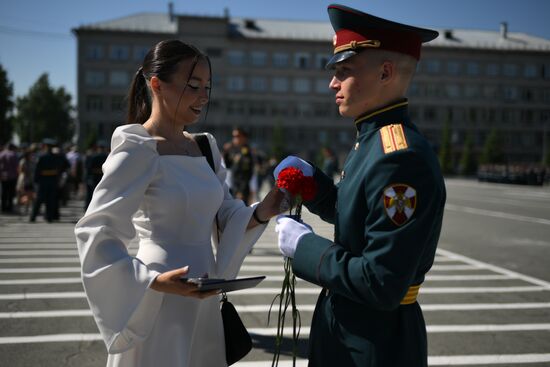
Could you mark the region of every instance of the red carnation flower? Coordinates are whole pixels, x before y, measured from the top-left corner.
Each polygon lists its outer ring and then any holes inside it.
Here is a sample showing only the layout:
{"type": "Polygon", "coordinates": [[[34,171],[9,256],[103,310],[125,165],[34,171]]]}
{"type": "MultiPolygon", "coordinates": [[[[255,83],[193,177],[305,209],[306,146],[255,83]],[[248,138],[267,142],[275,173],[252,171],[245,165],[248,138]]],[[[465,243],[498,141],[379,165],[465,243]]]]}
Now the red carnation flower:
{"type": "Polygon", "coordinates": [[[288,192],[294,196],[301,194],[302,188],[302,182],[305,176],[303,175],[302,171],[294,167],[287,167],[280,172],[277,179],[277,187],[286,189],[288,192]]]}
{"type": "Polygon", "coordinates": [[[313,177],[309,176],[304,176],[302,183],[302,190],[301,194],[304,201],[310,201],[314,199],[317,191],[316,183],[313,177]]]}

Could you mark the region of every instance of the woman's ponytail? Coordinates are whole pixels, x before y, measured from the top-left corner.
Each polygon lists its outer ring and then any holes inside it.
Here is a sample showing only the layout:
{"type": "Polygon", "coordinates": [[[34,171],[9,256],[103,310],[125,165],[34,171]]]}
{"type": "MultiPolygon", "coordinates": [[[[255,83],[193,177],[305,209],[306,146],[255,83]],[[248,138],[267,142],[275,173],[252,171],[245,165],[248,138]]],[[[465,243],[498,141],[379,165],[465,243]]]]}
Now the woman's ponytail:
{"type": "Polygon", "coordinates": [[[128,95],[128,105],[126,123],[131,124],[135,123],[142,124],[150,117],[151,111],[151,103],[147,87],[146,79],[145,78],[142,67],[140,67],[135,74],[128,95]]]}

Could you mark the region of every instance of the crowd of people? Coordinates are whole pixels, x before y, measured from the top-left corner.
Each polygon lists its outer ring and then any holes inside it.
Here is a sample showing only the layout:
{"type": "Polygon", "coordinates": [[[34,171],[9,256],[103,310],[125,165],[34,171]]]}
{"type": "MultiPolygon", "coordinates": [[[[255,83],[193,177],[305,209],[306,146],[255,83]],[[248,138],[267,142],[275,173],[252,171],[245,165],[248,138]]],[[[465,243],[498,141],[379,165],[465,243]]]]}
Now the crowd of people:
{"type": "Polygon", "coordinates": [[[81,154],[76,145],[68,145],[62,146],[52,139],[44,139],[41,143],[23,144],[18,147],[12,143],[8,143],[0,153],[0,170],[2,198],[2,214],[29,215],[29,222],[35,222],[38,215],[42,215],[47,222],[52,222],[60,219],[59,207],[67,205],[69,199],[85,200],[86,208],[94,190],[102,175],[101,167],[107,156],[108,152],[107,145],[101,141],[93,145],[85,154],[81,154]]]}
{"type": "Polygon", "coordinates": [[[512,184],[541,186],[550,179],[546,166],[533,164],[488,164],[479,166],[477,174],[478,180],[482,182],[491,182],[512,184]]]}

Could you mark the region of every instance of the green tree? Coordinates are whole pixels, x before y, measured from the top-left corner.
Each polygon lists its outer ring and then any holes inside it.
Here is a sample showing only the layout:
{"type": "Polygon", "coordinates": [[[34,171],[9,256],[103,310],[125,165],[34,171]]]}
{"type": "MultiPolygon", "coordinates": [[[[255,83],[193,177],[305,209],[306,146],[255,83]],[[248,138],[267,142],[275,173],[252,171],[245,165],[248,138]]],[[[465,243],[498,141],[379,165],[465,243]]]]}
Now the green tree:
{"type": "Polygon", "coordinates": [[[450,123],[447,121],[444,126],[442,137],[442,142],[440,147],[439,156],[440,165],[442,170],[442,174],[449,174],[453,173],[453,159],[451,141],[451,132],[450,123]]]}
{"type": "Polygon", "coordinates": [[[60,143],[68,141],[72,138],[74,129],[74,123],[71,113],[74,109],[71,105],[71,97],[63,87],[56,89],[52,88],[49,83],[48,74],[44,72],[30,89],[28,94],[22,97],[17,98],[16,105],[18,113],[15,120],[15,130],[24,142],[37,142],[47,137],[57,139],[60,143]]]}
{"type": "Polygon", "coordinates": [[[480,164],[492,164],[505,163],[505,156],[503,152],[501,139],[499,133],[496,129],[492,129],[489,134],[484,144],[482,152],[480,159],[480,164]]]}
{"type": "Polygon", "coordinates": [[[13,130],[11,113],[14,105],[12,98],[13,98],[13,84],[8,79],[7,73],[0,63],[0,144],[4,145],[3,144],[11,140],[13,130]]]}
{"type": "Polygon", "coordinates": [[[473,151],[474,147],[473,146],[473,141],[471,133],[468,133],[465,140],[461,158],[459,166],[459,173],[462,175],[471,175],[477,172],[477,164],[475,155],[473,151]]]}
{"type": "Polygon", "coordinates": [[[278,160],[276,161],[281,161],[284,157],[285,152],[284,143],[284,130],[281,123],[278,120],[273,128],[272,135],[272,155],[278,160]]]}

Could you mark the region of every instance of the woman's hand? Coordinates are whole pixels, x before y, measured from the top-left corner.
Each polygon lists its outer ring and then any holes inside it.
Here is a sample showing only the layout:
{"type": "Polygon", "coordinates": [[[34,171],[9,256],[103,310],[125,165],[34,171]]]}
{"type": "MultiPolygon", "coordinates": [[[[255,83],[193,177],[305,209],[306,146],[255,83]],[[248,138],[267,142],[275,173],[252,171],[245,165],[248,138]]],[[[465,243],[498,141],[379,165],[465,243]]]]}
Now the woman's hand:
{"type": "Polygon", "coordinates": [[[185,267],[162,273],[156,277],[150,287],[152,289],[161,292],[175,294],[189,297],[193,297],[201,299],[216,295],[220,293],[218,290],[206,291],[199,291],[197,285],[180,280],[187,275],[190,267],[186,266],[185,267]]]}
{"type": "MultiPolygon", "coordinates": [[[[264,198],[258,205],[255,209],[255,216],[259,219],[264,222],[269,220],[273,217],[289,209],[288,200],[289,200],[287,196],[283,191],[276,187],[274,187],[264,198]]],[[[248,229],[260,223],[256,220],[255,220],[253,215],[249,224],[248,229]]]]}

